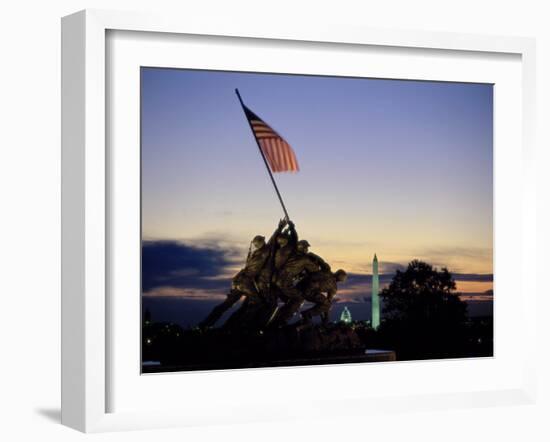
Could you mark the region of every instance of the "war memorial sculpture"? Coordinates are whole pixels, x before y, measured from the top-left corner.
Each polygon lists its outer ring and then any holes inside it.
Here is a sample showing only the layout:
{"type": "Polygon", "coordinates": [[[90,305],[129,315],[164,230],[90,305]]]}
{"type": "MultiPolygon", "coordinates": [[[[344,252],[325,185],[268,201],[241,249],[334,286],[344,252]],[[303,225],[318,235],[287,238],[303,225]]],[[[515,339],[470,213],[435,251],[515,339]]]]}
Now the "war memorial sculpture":
{"type": "Polygon", "coordinates": [[[231,289],[224,301],[213,309],[211,313],[201,322],[200,327],[205,328],[212,327],[224,313],[243,297],[247,298],[240,308],[226,321],[225,326],[261,329],[267,327],[282,327],[289,321],[306,301],[313,302],[314,306],[302,312],[299,326],[311,323],[313,317],[321,316],[323,324],[327,324],[331,306],[337,291],[337,282],[345,282],[347,275],[345,271],[340,269],[333,273],[330,266],[320,257],[309,251],[309,243],[305,240],[298,240],[294,222],[281,219],[277,228],[266,244],[264,236],[258,235],[252,240],[244,268],[234,276],[231,289]],[[283,301],[283,307],[277,308],[278,300],[283,301]]]}

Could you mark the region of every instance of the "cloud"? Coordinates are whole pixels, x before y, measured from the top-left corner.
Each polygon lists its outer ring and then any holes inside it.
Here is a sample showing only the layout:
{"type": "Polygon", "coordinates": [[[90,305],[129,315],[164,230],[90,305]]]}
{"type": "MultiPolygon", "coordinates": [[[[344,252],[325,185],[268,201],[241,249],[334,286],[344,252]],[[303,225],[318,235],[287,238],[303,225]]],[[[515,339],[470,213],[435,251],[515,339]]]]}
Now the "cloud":
{"type": "Polygon", "coordinates": [[[433,248],[425,249],[421,254],[427,256],[431,256],[434,258],[446,258],[450,256],[460,258],[491,258],[493,253],[493,248],[479,248],[471,247],[473,248],[463,247],[439,247],[437,248],[433,248]]]}
{"type": "Polygon", "coordinates": [[[402,270],[402,271],[406,269],[407,265],[402,263],[385,261],[380,261],[379,264],[379,273],[383,274],[386,273],[394,274],[397,270],[402,270]]]}
{"type": "MultiPolygon", "coordinates": [[[[372,294],[372,275],[368,274],[348,273],[348,280],[343,284],[339,284],[338,296],[338,302],[369,302],[372,294]]],[[[481,293],[474,289],[479,288],[492,287],[493,274],[467,274],[453,273],[452,275],[457,283],[457,287],[461,288],[462,295],[466,298],[471,295],[471,300],[481,301],[492,300],[492,290],[481,293]]],[[[384,273],[379,275],[379,285],[381,290],[390,284],[396,272],[391,273],[384,273]]]]}
{"type": "Polygon", "coordinates": [[[463,281],[484,282],[492,282],[493,280],[493,274],[474,274],[456,273],[452,273],[452,275],[455,279],[457,281],[463,281]]]}
{"type": "Polygon", "coordinates": [[[493,248],[459,247],[438,247],[418,251],[415,255],[422,260],[430,263],[434,266],[440,268],[445,267],[456,272],[465,271],[474,264],[483,268],[492,268],[493,248]]]}
{"type": "Polygon", "coordinates": [[[486,290],[488,291],[477,293],[460,293],[459,296],[463,301],[472,302],[492,302],[494,299],[493,294],[493,290],[486,290]]]}
{"type": "MultiPolygon", "coordinates": [[[[348,277],[345,283],[338,285],[337,302],[370,302],[372,291],[372,275],[368,274],[348,273],[348,277]]],[[[391,281],[394,275],[394,273],[379,274],[379,284],[381,289],[387,286],[391,281]]]]}
{"type": "MultiPolygon", "coordinates": [[[[232,277],[243,263],[245,251],[226,240],[220,239],[206,238],[201,241],[175,241],[171,240],[153,241],[144,241],[142,247],[142,285],[143,295],[147,297],[182,298],[198,300],[213,300],[223,298],[230,288],[232,277]]],[[[340,302],[370,302],[372,290],[372,274],[349,272],[347,282],[339,285],[338,298],[340,302]]],[[[480,292],[486,287],[492,287],[493,274],[452,273],[464,295],[480,292]]],[[[380,290],[391,282],[396,270],[405,270],[406,264],[382,261],[379,264],[380,272],[380,290]]],[[[485,300],[488,296],[479,296],[477,300],[485,300]]]]}
{"type": "Polygon", "coordinates": [[[217,300],[219,301],[225,299],[225,294],[218,290],[208,290],[193,288],[192,289],[169,286],[158,286],[160,287],[155,287],[144,293],[144,297],[180,298],[199,301],[208,300],[208,301],[217,300]]]}
{"type": "Polygon", "coordinates": [[[215,290],[225,293],[229,288],[233,269],[235,265],[235,250],[220,247],[212,243],[204,246],[186,244],[182,242],[165,240],[161,241],[144,241],[142,245],[142,290],[145,294],[150,293],[168,293],[167,288],[191,290],[215,290]],[[159,291],[159,287],[164,289],[159,291]]]}

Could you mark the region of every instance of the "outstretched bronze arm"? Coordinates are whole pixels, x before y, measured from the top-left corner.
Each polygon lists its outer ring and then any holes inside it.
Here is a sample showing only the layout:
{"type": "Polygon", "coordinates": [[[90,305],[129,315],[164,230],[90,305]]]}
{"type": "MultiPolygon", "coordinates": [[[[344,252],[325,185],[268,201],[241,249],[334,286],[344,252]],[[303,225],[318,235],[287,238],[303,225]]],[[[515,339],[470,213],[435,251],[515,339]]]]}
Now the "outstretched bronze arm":
{"type": "Polygon", "coordinates": [[[267,245],[271,247],[274,244],[277,237],[282,231],[285,225],[286,225],[286,221],[285,219],[281,219],[279,222],[277,229],[274,232],[268,241],[267,245]]]}
{"type": "Polygon", "coordinates": [[[295,224],[291,221],[288,221],[289,243],[293,248],[295,248],[297,244],[298,240],[298,235],[295,228],[295,224]]]}

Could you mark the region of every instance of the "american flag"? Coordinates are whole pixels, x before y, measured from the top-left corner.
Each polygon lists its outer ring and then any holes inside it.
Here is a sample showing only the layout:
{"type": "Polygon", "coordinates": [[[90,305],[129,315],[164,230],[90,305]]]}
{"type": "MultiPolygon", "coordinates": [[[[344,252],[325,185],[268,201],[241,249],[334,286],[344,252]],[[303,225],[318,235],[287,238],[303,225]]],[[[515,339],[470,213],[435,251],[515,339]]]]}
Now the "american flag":
{"type": "Polygon", "coordinates": [[[291,146],[274,130],[253,112],[250,109],[243,105],[247,117],[250,123],[264,155],[273,173],[274,172],[295,172],[299,171],[299,166],[294,152],[291,146]]]}

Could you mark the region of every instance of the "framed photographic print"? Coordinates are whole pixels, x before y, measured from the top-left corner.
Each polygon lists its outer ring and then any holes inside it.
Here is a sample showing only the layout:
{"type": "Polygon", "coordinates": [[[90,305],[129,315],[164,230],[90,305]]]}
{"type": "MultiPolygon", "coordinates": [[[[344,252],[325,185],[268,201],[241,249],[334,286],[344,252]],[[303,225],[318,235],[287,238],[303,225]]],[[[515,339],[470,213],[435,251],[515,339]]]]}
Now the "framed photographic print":
{"type": "Polygon", "coordinates": [[[224,26],[136,14],[87,11],[63,18],[63,423],[84,431],[261,420],[275,417],[324,415],[323,405],[331,400],[330,414],[368,413],[383,404],[389,410],[415,406],[452,407],[531,401],[534,387],[533,367],[529,365],[534,324],[524,320],[535,308],[533,283],[525,274],[534,246],[530,162],[534,84],[533,43],[528,39],[338,28],[274,29],[239,23],[224,26]],[[319,388],[327,378],[338,379],[338,389],[319,388]],[[525,325],[520,332],[509,325],[518,321],[525,325]]]}
{"type": "Polygon", "coordinates": [[[142,342],[142,372],[254,367],[493,356],[492,218],[493,166],[493,84],[252,73],[141,67],[142,342]],[[236,85],[258,99],[253,111],[245,104],[236,85]],[[262,108],[273,117],[265,120],[256,114],[262,108]],[[268,122],[279,120],[277,132],[268,122]]]}

